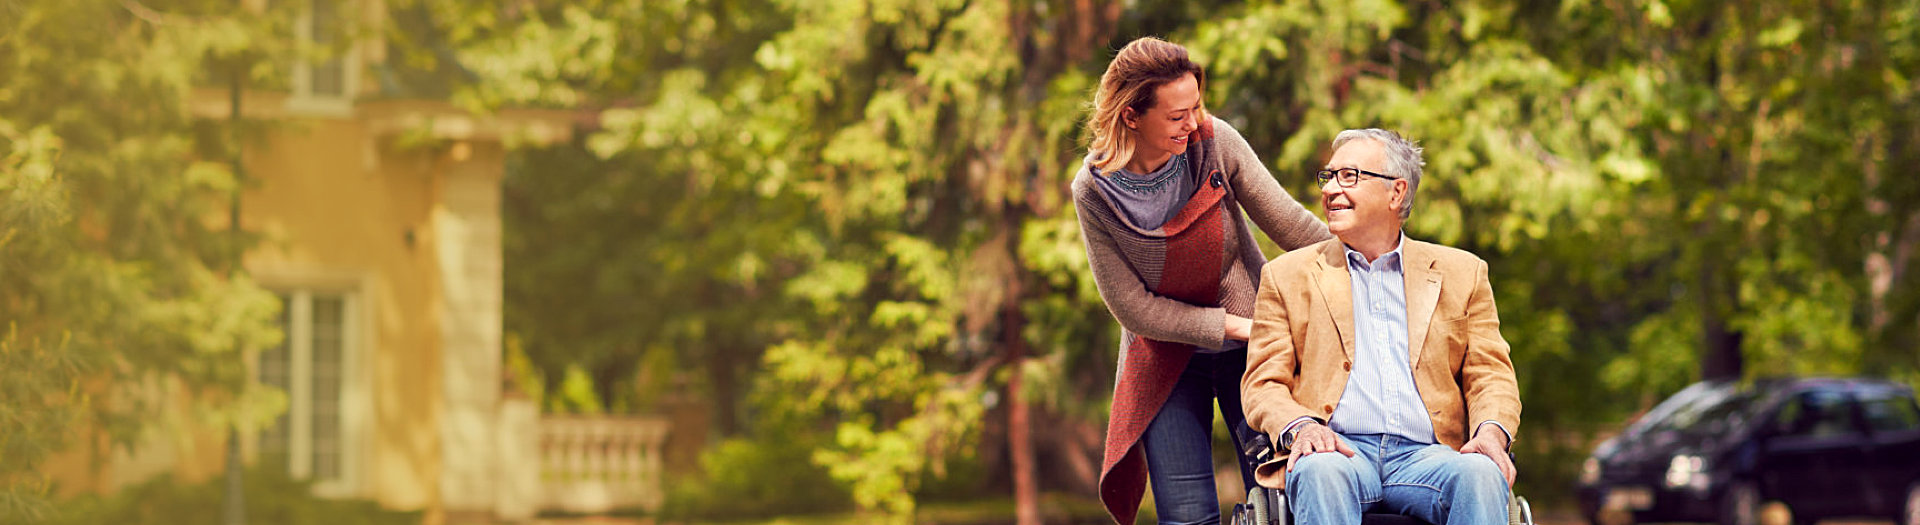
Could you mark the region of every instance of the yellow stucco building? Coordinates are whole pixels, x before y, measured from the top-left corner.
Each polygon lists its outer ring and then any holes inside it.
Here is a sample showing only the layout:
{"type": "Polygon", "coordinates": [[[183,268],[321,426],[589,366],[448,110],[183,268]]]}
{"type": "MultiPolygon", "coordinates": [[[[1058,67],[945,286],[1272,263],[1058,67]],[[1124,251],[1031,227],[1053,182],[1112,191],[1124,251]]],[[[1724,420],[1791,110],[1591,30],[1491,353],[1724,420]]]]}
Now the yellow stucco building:
{"type": "MultiPolygon", "coordinates": [[[[248,184],[240,204],[242,226],[263,239],[243,260],[247,273],[282,299],[285,342],[250,361],[256,380],[287,392],[288,408],[269,428],[241,436],[243,458],[259,467],[283,465],[296,477],[313,480],[321,497],[371,499],[388,508],[425,511],[428,523],[513,521],[533,515],[541,500],[541,463],[546,446],[534,428],[539,418],[530,402],[502,395],[502,262],[500,189],[509,145],[568,140],[576,114],[551,110],[511,110],[475,115],[441,100],[395,94],[388,82],[370,80],[384,63],[384,43],[358,40],[332,61],[294,66],[290,91],[246,91],[239,102],[244,117],[270,123],[268,131],[246,143],[242,161],[248,184]]],[[[151,437],[106,459],[70,454],[52,462],[51,471],[69,491],[110,492],[167,471],[190,481],[217,478],[226,464],[225,431],[202,428],[190,438],[151,437]]],[[[341,6],[379,7],[377,2],[339,3],[316,1],[297,25],[302,41],[325,46],[318,29],[347,19],[341,6]]],[[[230,91],[208,87],[191,101],[196,117],[219,120],[231,118],[230,91]]],[[[658,462],[635,453],[633,466],[658,462]]],[[[361,12],[361,23],[378,19],[361,12]]]]}
{"type": "MultiPolygon", "coordinates": [[[[434,100],[353,101],[345,113],[280,115],[282,125],[244,157],[249,177],[259,182],[243,194],[242,223],[265,237],[262,245],[245,256],[245,268],[259,283],[282,297],[285,345],[262,352],[254,368],[260,381],[286,390],[290,408],[269,430],[243,438],[243,448],[254,461],[285,461],[295,477],[311,478],[324,495],[375,499],[390,507],[452,513],[493,513],[504,450],[501,354],[502,278],[500,184],[505,164],[504,141],[516,137],[547,141],[565,137],[569,116],[552,112],[506,112],[488,117],[471,116],[434,100]]],[[[298,102],[269,95],[242,106],[298,108],[298,102]]]]}

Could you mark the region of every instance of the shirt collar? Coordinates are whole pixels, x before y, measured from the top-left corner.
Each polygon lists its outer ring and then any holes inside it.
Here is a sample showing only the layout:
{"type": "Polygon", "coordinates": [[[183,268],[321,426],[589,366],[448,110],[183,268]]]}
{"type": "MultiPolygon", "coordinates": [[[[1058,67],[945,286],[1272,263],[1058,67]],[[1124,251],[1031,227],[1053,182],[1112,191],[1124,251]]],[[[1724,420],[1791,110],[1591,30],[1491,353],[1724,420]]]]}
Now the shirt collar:
{"type": "Polygon", "coordinates": [[[1406,240],[1405,231],[1401,232],[1394,248],[1380,257],[1371,264],[1367,263],[1364,255],[1343,243],[1342,246],[1345,251],[1349,267],[1370,270],[1377,266],[1384,268],[1391,268],[1398,267],[1401,260],[1401,254],[1406,240]]]}

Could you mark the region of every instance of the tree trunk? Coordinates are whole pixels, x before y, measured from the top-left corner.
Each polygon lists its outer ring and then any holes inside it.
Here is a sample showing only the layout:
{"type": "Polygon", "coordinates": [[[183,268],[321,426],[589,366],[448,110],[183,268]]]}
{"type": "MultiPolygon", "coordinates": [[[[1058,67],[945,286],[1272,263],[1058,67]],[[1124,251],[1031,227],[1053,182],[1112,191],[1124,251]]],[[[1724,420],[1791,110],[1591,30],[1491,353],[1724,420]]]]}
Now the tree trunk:
{"type": "Polygon", "coordinates": [[[717,429],[724,438],[739,435],[742,431],[739,424],[738,395],[739,372],[736,368],[742,354],[750,353],[728,345],[725,350],[713,352],[708,357],[709,380],[713,389],[714,411],[717,429]]]}
{"type": "Polygon", "coordinates": [[[1700,366],[1701,380],[1739,380],[1742,376],[1744,365],[1741,349],[1743,334],[1729,326],[1727,316],[1733,291],[1725,274],[1720,272],[1722,266],[1710,263],[1702,265],[1699,275],[1697,297],[1701,318],[1701,347],[1700,366]]]}
{"type": "Polygon", "coordinates": [[[1731,330],[1727,327],[1724,319],[1716,315],[1708,314],[1711,318],[1703,328],[1704,347],[1701,363],[1702,380],[1737,380],[1741,378],[1744,370],[1744,361],[1741,348],[1744,335],[1742,331],[1731,330]]]}
{"type": "Polygon", "coordinates": [[[1025,317],[1019,312],[1019,302],[1016,294],[1003,311],[1003,341],[1007,346],[1010,374],[1007,386],[1009,455],[1012,465],[1017,525],[1038,525],[1042,523],[1029,407],[1023,400],[1023,379],[1022,364],[1025,358],[1025,343],[1021,333],[1025,317]]]}
{"type": "MultiPolygon", "coordinates": [[[[240,442],[241,434],[237,426],[230,425],[226,446],[223,521],[224,525],[242,525],[246,523],[243,457],[240,442]]],[[[244,153],[240,136],[243,113],[242,106],[245,76],[240,73],[241,69],[236,64],[231,75],[229,110],[229,123],[234,136],[230,161],[235,181],[245,181],[244,153]]],[[[236,248],[241,245],[237,240],[241,233],[241,190],[246,184],[238,184],[231,195],[229,214],[229,235],[236,239],[227,270],[227,277],[230,282],[242,268],[244,255],[236,248]]],[[[241,356],[250,349],[241,349],[241,356]]]]}
{"type": "MultiPolygon", "coordinates": [[[[1018,199],[1009,199],[1001,218],[1008,259],[1013,262],[1002,310],[1002,341],[1006,346],[1010,373],[1006,391],[1008,406],[1008,452],[1011,462],[1017,525],[1038,525],[1042,523],[1031,409],[1025,402],[1022,367],[1028,351],[1023,335],[1025,320],[1020,308],[1025,298],[1024,285],[1027,274],[1019,253],[1019,236],[1025,219],[1050,215],[1053,211],[1039,191],[1027,191],[1018,199]]],[[[1109,0],[1069,0],[1040,7],[1060,8],[1051,23],[1034,19],[1044,13],[1031,4],[1019,3],[1009,14],[1009,32],[1027,66],[1014,100],[1034,104],[1047,98],[1047,86],[1064,70],[1091,57],[1111,35],[1121,15],[1122,2],[1109,0]],[[1039,27],[1050,27],[1057,31],[1052,42],[1040,42],[1033,36],[1039,27]]],[[[1018,182],[1028,188],[1042,187],[1047,179],[1034,176],[1057,167],[1044,161],[1035,166],[1022,166],[1027,174],[1018,182]]],[[[1049,158],[1045,152],[1030,158],[1049,158]]],[[[1014,147],[1003,143],[999,149],[1014,147]]]]}
{"type": "Polygon", "coordinates": [[[1103,450],[1104,428],[1070,415],[1039,408],[1032,420],[1031,434],[1037,455],[1041,458],[1039,466],[1041,474],[1038,479],[1056,491],[1096,497],[1098,493],[1097,482],[1099,463],[1103,450]]]}
{"type": "MultiPolygon", "coordinates": [[[[1732,269],[1741,258],[1747,231],[1739,221],[1727,222],[1716,212],[1706,212],[1695,227],[1698,238],[1708,241],[1693,245],[1698,254],[1695,271],[1696,303],[1701,321],[1699,366],[1702,380],[1739,380],[1743,375],[1742,334],[1729,326],[1731,316],[1740,310],[1737,276],[1732,269]]],[[[1709,144],[1710,161],[1717,166],[1708,174],[1708,183],[1720,187],[1728,187],[1739,184],[1739,175],[1752,172],[1754,166],[1742,166],[1732,151],[1718,144],[1709,135],[1695,134],[1697,143],[1709,144]]],[[[1730,197],[1721,196],[1712,200],[1708,210],[1739,209],[1740,205],[1730,197]]],[[[1712,78],[1720,78],[1722,85],[1728,80],[1719,74],[1719,59],[1710,59],[1707,66],[1712,78]]],[[[1723,85],[1717,90],[1730,89],[1723,85]]],[[[1717,120],[1721,115],[1710,115],[1717,120]]]]}

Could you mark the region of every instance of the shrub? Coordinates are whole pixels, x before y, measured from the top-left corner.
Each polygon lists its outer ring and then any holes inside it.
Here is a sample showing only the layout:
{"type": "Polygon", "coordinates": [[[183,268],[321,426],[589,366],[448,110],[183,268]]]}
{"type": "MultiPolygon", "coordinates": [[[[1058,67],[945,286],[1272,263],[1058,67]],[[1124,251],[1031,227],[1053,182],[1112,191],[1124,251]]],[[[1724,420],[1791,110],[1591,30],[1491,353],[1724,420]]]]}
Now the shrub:
{"type": "Polygon", "coordinates": [[[851,497],[846,488],[832,479],[826,471],[811,460],[816,438],[797,435],[770,437],[764,435],[754,439],[728,439],[702,454],[700,479],[671,484],[662,513],[668,519],[740,519],[844,511],[852,508],[851,497]]]}
{"type": "MultiPolygon", "coordinates": [[[[62,525],[224,523],[225,480],[218,478],[202,483],[183,484],[169,475],[164,475],[106,496],[84,496],[61,503],[52,523],[62,525]]],[[[247,522],[284,525],[416,525],[421,522],[421,513],[389,510],[369,500],[324,499],[312,495],[310,482],[291,479],[286,473],[265,469],[249,469],[244,474],[243,487],[247,522]]]]}

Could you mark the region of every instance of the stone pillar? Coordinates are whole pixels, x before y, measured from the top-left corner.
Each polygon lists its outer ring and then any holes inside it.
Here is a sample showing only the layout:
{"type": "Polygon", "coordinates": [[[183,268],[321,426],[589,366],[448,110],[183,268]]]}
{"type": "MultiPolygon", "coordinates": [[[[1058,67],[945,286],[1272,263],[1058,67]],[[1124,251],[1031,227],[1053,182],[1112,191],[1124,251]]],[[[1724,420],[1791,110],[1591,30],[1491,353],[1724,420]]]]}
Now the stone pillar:
{"type": "Polygon", "coordinates": [[[502,366],[503,280],[500,198],[504,153],[498,142],[461,142],[454,143],[443,156],[437,202],[432,213],[441,297],[439,308],[442,382],[440,499],[450,523],[462,517],[490,518],[494,514],[500,474],[499,441],[502,366]]]}
{"type": "Polygon", "coordinates": [[[496,519],[511,523],[524,523],[532,520],[541,505],[541,480],[542,462],[539,427],[540,419],[538,408],[534,402],[524,396],[509,396],[501,405],[498,455],[501,469],[498,477],[496,519]]]}

